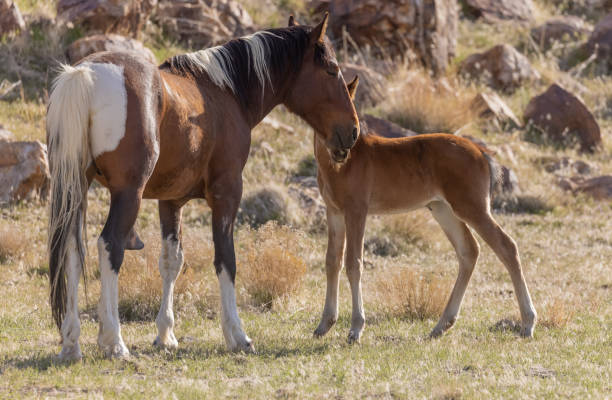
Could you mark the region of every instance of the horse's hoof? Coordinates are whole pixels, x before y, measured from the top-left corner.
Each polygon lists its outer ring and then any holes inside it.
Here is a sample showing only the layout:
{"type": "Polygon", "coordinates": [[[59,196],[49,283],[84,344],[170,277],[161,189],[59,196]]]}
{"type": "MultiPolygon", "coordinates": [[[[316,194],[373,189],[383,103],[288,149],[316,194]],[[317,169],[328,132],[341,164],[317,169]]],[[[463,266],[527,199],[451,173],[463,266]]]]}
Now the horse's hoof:
{"type": "Polygon", "coordinates": [[[349,344],[353,344],[361,342],[360,341],[360,337],[361,333],[359,332],[354,331],[350,331],[347,339],[349,344]]]}
{"type": "Polygon", "coordinates": [[[533,338],[533,336],[534,326],[530,326],[526,327],[522,327],[520,332],[520,336],[524,338],[533,338]]]}
{"type": "Polygon", "coordinates": [[[140,250],[144,248],[144,244],[137,234],[133,228],[132,229],[129,234],[126,243],[126,250],[140,250]]]}
{"type": "Polygon", "coordinates": [[[174,349],[178,348],[178,342],[174,336],[173,334],[171,337],[169,337],[164,341],[161,340],[159,336],[154,340],[153,345],[157,347],[169,349],[174,349]]]}
{"type": "Polygon", "coordinates": [[[116,344],[109,350],[105,352],[107,358],[114,359],[127,359],[131,356],[130,355],[129,351],[125,345],[121,343],[120,344],[116,344]]]}
{"type": "Polygon", "coordinates": [[[440,328],[434,328],[429,335],[429,338],[433,339],[438,338],[442,336],[444,332],[444,330],[440,328]]]}
{"type": "Polygon", "coordinates": [[[251,339],[247,339],[246,343],[243,344],[238,350],[239,352],[243,352],[247,354],[257,354],[257,353],[251,339]]]}
{"type": "Polygon", "coordinates": [[[57,357],[57,360],[61,362],[78,362],[82,360],[82,355],[79,344],[68,347],[63,347],[60,353],[57,357]]]}
{"type": "Polygon", "coordinates": [[[329,318],[323,317],[317,328],[315,330],[313,335],[316,339],[322,337],[327,334],[327,333],[334,325],[335,324],[337,319],[335,317],[331,317],[329,318]]]}

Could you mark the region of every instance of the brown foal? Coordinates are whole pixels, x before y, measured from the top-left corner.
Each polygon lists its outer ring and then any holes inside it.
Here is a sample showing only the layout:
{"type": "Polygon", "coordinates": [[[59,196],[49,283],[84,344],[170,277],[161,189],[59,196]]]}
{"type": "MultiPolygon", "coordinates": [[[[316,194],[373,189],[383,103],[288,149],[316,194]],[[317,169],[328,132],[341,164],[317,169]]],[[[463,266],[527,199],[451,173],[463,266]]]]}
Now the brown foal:
{"type": "MultiPolygon", "coordinates": [[[[521,312],[523,336],[531,337],[536,323],[536,313],[523,275],[517,247],[513,240],[494,220],[490,211],[491,188],[497,176],[496,165],[482,149],[468,140],[450,134],[428,134],[405,138],[390,139],[363,133],[350,151],[348,158],[340,159],[328,150],[315,134],[315,154],[318,165],[318,180],[319,188],[327,206],[328,246],[326,258],[327,294],[321,322],[314,332],[315,336],[324,336],[337,320],[339,273],[342,267],[343,255],[352,294],[352,319],[348,342],[358,341],[365,324],[365,320],[361,294],[361,276],[366,215],[408,211],[427,206],[455,249],[459,262],[458,276],[443,314],[431,333],[432,338],[441,335],[455,323],[464,294],[479,254],[479,246],[468,226],[472,227],[494,251],[510,273],[521,312]]],[[[356,79],[348,85],[350,94],[354,96],[358,81],[356,79]]]]}
{"type": "Polygon", "coordinates": [[[163,282],[161,307],[156,320],[158,335],[154,345],[174,348],[178,344],[174,334],[173,288],[183,264],[181,240],[181,209],[192,198],[205,198],[212,211],[212,229],[215,253],[214,264],[219,281],[221,298],[221,322],[226,344],[232,350],[252,351],[251,341],[242,329],[236,306],[234,284],[236,269],[233,236],[234,221],[242,193],[242,171],[249,153],[251,131],[277,104],[283,104],[313,127],[333,155],[346,155],[358,136],[360,124],[330,43],[325,34],[328,20],[327,15],[317,27],[296,26],[291,18],[289,27],[262,31],[217,47],[172,57],[159,67],[128,53],[104,52],[87,57],[74,67],[64,65],[54,84],[47,115],[47,132],[52,181],[49,227],[49,258],[52,312],[62,334],[61,359],[81,359],[78,287],[84,264],[85,249],[82,239],[87,189],[94,178],[110,190],[111,198],[109,215],[98,242],[101,277],[101,296],[98,309],[100,324],[98,344],[107,355],[121,357],[130,355],[121,335],[118,313],[118,275],[125,251],[144,246],[133,229],[142,198],[158,199],[163,244],[159,267],[163,282]]]}

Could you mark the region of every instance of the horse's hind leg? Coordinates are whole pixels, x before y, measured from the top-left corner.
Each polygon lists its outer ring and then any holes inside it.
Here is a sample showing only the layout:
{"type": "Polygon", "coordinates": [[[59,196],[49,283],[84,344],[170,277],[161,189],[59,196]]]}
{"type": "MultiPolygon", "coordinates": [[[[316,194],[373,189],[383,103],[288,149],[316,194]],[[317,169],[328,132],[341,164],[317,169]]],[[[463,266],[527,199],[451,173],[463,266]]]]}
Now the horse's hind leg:
{"type": "Polygon", "coordinates": [[[142,189],[126,189],[121,191],[111,190],[111,200],[110,211],[104,228],[98,242],[98,247],[101,276],[101,295],[98,309],[100,324],[98,343],[103,352],[108,356],[115,357],[127,357],[129,352],[122,339],[118,312],[118,275],[123,259],[128,238],[137,216],[142,196],[142,189]]]}
{"type": "Polygon", "coordinates": [[[320,337],[326,334],[332,326],[336,323],[338,314],[338,302],[339,274],[342,267],[342,261],[345,243],[345,223],[343,214],[328,207],[327,212],[328,240],[328,244],[326,256],[326,268],[327,284],[325,304],[321,320],[314,333],[314,337],[320,337]]]}
{"type": "Polygon", "coordinates": [[[181,235],[180,231],[182,203],[159,200],[159,212],[162,235],[162,244],[161,255],[159,261],[159,268],[160,274],[163,280],[163,288],[162,299],[160,309],[156,319],[156,323],[158,330],[158,335],[154,342],[154,345],[164,347],[176,348],[178,343],[173,332],[174,321],[173,306],[173,294],[175,282],[180,272],[183,265],[183,252],[181,242],[181,235]]]}
{"type": "Polygon", "coordinates": [[[532,337],[537,317],[523,274],[517,246],[513,239],[507,234],[503,230],[495,221],[488,210],[484,209],[480,212],[467,214],[465,219],[478,233],[494,251],[498,257],[506,267],[510,274],[518,301],[522,320],[522,324],[521,335],[525,337],[532,337]]]}
{"type": "Polygon", "coordinates": [[[434,217],[439,224],[454,247],[459,263],[459,269],[457,278],[448,302],[439,321],[432,331],[430,336],[435,337],[440,336],[454,324],[458,315],[463,297],[479,255],[479,246],[466,224],[457,218],[450,207],[446,203],[440,202],[433,202],[429,206],[434,217]]]}

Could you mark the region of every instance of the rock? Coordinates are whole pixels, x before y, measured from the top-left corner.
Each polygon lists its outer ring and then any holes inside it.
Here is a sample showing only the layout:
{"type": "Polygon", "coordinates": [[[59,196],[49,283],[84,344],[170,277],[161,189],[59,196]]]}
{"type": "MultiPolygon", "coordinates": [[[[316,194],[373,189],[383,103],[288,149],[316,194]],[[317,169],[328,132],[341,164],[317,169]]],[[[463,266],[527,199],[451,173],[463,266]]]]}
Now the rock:
{"type": "Polygon", "coordinates": [[[564,156],[559,159],[551,157],[545,157],[537,161],[543,164],[546,171],[550,173],[554,173],[558,175],[567,175],[572,174],[587,175],[594,171],[595,167],[588,163],[580,160],[574,160],[570,157],[564,156]]]}
{"type": "Polygon", "coordinates": [[[358,109],[374,106],[375,105],[384,99],[384,90],[385,80],[383,76],[369,67],[348,63],[342,63],[340,66],[345,80],[347,83],[352,81],[355,76],[359,76],[359,88],[356,93],[355,104],[358,109]]]}
{"type": "Polygon", "coordinates": [[[241,36],[254,31],[253,21],[244,7],[234,0],[201,0],[177,1],[161,0],[155,14],[154,19],[163,27],[166,32],[176,39],[188,43],[193,46],[202,48],[222,43],[236,36],[241,36]]]}
{"type": "Polygon", "coordinates": [[[388,138],[395,138],[413,136],[417,134],[410,130],[404,128],[399,125],[384,119],[373,116],[369,114],[364,114],[360,121],[361,132],[365,134],[372,134],[388,138]]]}
{"type": "Polygon", "coordinates": [[[0,203],[12,203],[20,200],[37,198],[42,199],[47,199],[50,177],[46,150],[46,146],[36,140],[35,142],[0,142],[0,203]]]}
{"type": "Polygon", "coordinates": [[[503,90],[509,92],[513,91],[524,83],[537,80],[541,77],[538,72],[532,68],[527,58],[520,53],[513,47],[507,44],[503,44],[495,46],[483,53],[476,53],[469,56],[460,66],[460,74],[467,78],[483,82],[495,89],[503,90]]]}
{"type": "Polygon", "coordinates": [[[557,11],[561,11],[566,14],[576,15],[586,17],[590,19],[597,19],[604,15],[612,9],[612,0],[570,0],[572,1],[564,0],[548,0],[548,3],[550,3],[555,7],[557,11]]]}
{"type": "Polygon", "coordinates": [[[598,69],[603,73],[608,74],[612,73],[612,13],[602,18],[596,25],[585,47],[588,54],[596,53],[598,69]]]}
{"type": "Polygon", "coordinates": [[[10,80],[4,79],[0,84],[0,100],[5,100],[12,99],[17,97],[19,92],[18,93],[17,89],[22,87],[22,81],[20,80],[13,82],[8,81],[10,80]]]}
{"type": "Polygon", "coordinates": [[[575,41],[579,40],[582,35],[587,35],[591,32],[591,28],[585,24],[583,20],[574,16],[563,16],[554,18],[537,27],[531,29],[531,36],[537,45],[544,49],[549,49],[556,42],[562,42],[575,41]]]}
{"type": "Polygon", "coordinates": [[[515,128],[520,128],[522,125],[519,120],[513,112],[499,96],[495,93],[479,93],[472,101],[470,106],[472,111],[481,118],[486,119],[492,119],[503,128],[509,126],[515,128]]]}
{"type": "Polygon", "coordinates": [[[342,38],[343,28],[360,47],[369,48],[375,54],[388,57],[405,56],[409,53],[416,56],[424,65],[437,73],[446,70],[449,61],[454,55],[456,44],[458,20],[458,8],[455,0],[388,0],[384,1],[374,0],[332,0],[329,6],[331,20],[330,25],[336,38],[342,38]]]}
{"type": "Polygon", "coordinates": [[[570,145],[577,141],[580,145],[581,151],[594,152],[602,142],[600,129],[594,117],[581,100],[558,85],[553,84],[542,94],[531,99],[526,108],[524,114],[525,123],[535,128],[545,135],[545,138],[550,140],[556,144],[562,146],[570,145]]]}
{"type": "Polygon", "coordinates": [[[0,142],[5,142],[10,141],[14,139],[14,137],[13,133],[5,129],[4,128],[1,124],[0,126],[0,142]]]}
{"type": "Polygon", "coordinates": [[[287,133],[291,134],[295,133],[295,131],[293,127],[289,125],[275,119],[268,115],[261,122],[261,124],[268,126],[273,129],[276,130],[281,130],[286,132],[287,133]]]}
{"type": "Polygon", "coordinates": [[[488,22],[495,23],[504,20],[510,20],[522,22],[527,22],[533,20],[534,8],[532,0],[462,0],[463,9],[465,13],[473,18],[481,18],[488,22]]]}
{"type": "Polygon", "coordinates": [[[586,178],[579,176],[575,176],[571,178],[562,178],[556,183],[564,190],[572,191],[574,194],[579,193],[583,193],[592,197],[598,200],[612,200],[612,175],[604,175],[591,178],[586,178]]]}
{"type": "Polygon", "coordinates": [[[294,207],[290,197],[287,194],[285,188],[276,185],[272,185],[252,192],[242,199],[237,217],[239,223],[246,223],[255,229],[269,221],[275,221],[281,224],[288,224],[292,222],[295,216],[294,207]]]}
{"type": "Polygon", "coordinates": [[[60,21],[69,22],[84,29],[86,32],[105,33],[116,33],[131,37],[137,37],[157,4],[157,0],[59,0],[57,4],[57,16],[60,21]]]}
{"type": "Polygon", "coordinates": [[[82,38],[72,43],[66,51],[66,55],[70,63],[74,63],[91,54],[102,51],[121,51],[134,53],[151,62],[157,65],[157,61],[152,51],[144,46],[140,41],[115,34],[99,34],[82,38]]]}
{"type": "Polygon", "coordinates": [[[330,4],[333,0],[309,0],[311,1],[307,1],[306,6],[307,11],[312,15],[314,15],[322,13],[329,10],[330,4]]]}
{"type": "Polygon", "coordinates": [[[296,201],[299,208],[304,217],[304,221],[307,225],[309,231],[319,233],[323,232],[327,229],[326,220],[326,206],[318,188],[317,178],[313,176],[295,176],[291,178],[288,190],[289,195],[296,201]]]}
{"type": "Polygon", "coordinates": [[[0,36],[13,32],[17,30],[21,30],[25,29],[25,23],[23,18],[17,6],[13,1],[9,0],[0,0],[0,36]]]}

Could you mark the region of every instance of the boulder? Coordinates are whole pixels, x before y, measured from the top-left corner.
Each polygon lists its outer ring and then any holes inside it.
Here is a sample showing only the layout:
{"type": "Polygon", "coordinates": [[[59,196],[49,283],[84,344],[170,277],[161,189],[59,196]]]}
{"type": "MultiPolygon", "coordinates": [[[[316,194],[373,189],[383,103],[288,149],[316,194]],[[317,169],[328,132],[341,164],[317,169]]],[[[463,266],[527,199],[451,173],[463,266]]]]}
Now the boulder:
{"type": "Polygon", "coordinates": [[[395,138],[413,136],[417,134],[410,130],[404,128],[399,125],[384,119],[373,116],[369,114],[365,114],[360,121],[361,129],[362,133],[367,134],[371,134],[388,138],[395,138]]]}
{"type": "Polygon", "coordinates": [[[596,167],[582,160],[574,160],[566,155],[560,158],[552,157],[544,157],[537,161],[543,165],[545,170],[550,173],[553,173],[560,176],[574,174],[583,175],[587,175],[596,170],[596,167]]]}
{"type": "Polygon", "coordinates": [[[188,43],[192,46],[201,48],[219,44],[237,36],[242,36],[254,31],[253,21],[244,7],[234,0],[204,0],[178,1],[161,0],[155,14],[154,18],[163,28],[166,32],[177,40],[188,43]]]}
{"type": "Polygon", "coordinates": [[[385,80],[382,75],[370,68],[363,66],[350,63],[342,63],[340,66],[345,80],[347,83],[352,81],[355,76],[359,76],[359,88],[356,93],[355,104],[358,109],[374,106],[375,105],[384,99],[384,90],[385,80]]]}
{"type": "Polygon", "coordinates": [[[566,14],[576,15],[596,20],[612,10],[612,0],[548,0],[546,1],[555,7],[557,11],[561,11],[566,14]]]}
{"type": "Polygon", "coordinates": [[[14,136],[13,133],[5,129],[4,128],[1,124],[0,127],[0,142],[5,142],[13,140],[14,136]]]}
{"type": "Polygon", "coordinates": [[[492,92],[493,93],[478,93],[472,101],[470,107],[473,112],[481,118],[495,121],[501,128],[507,127],[518,128],[522,126],[519,120],[509,107],[497,94],[492,92]]]}
{"type": "Polygon", "coordinates": [[[120,51],[133,53],[157,65],[157,61],[152,51],[147,48],[138,40],[115,34],[99,34],[82,38],[77,40],[70,45],[66,51],[66,55],[70,63],[74,63],[91,54],[102,51],[120,51]]]}
{"type": "Polygon", "coordinates": [[[574,193],[583,193],[598,200],[612,200],[612,175],[605,175],[589,178],[585,178],[581,176],[575,176],[571,178],[562,178],[557,182],[560,187],[565,190],[571,191],[574,193]]]}
{"type": "Polygon", "coordinates": [[[533,20],[534,10],[533,0],[462,0],[462,4],[464,13],[473,18],[481,18],[487,22],[494,23],[505,20],[509,20],[523,22],[527,22],[533,20]]]}
{"type": "Polygon", "coordinates": [[[566,146],[578,141],[581,151],[593,152],[601,145],[602,141],[599,125],[592,114],[580,99],[567,91],[557,84],[553,84],[543,93],[531,99],[526,108],[524,114],[525,123],[543,133],[545,137],[560,146],[566,146]]]}
{"type": "Polygon", "coordinates": [[[46,199],[48,192],[50,176],[49,171],[46,149],[45,145],[37,141],[33,142],[0,142],[0,203],[12,203],[20,200],[37,198],[46,199]]]}
{"type": "Polygon", "coordinates": [[[612,72],[612,12],[600,20],[596,25],[585,47],[588,54],[596,53],[597,57],[597,62],[598,68],[602,73],[609,74],[612,72]]]}
{"type": "Polygon", "coordinates": [[[9,0],[0,0],[0,36],[13,32],[17,30],[21,30],[25,29],[25,23],[23,18],[17,6],[13,1],[9,0]]]}
{"type": "Polygon", "coordinates": [[[449,61],[454,55],[456,45],[458,18],[458,9],[456,0],[331,0],[329,7],[331,21],[330,25],[336,38],[342,38],[343,28],[361,48],[368,48],[376,55],[393,58],[397,56],[409,58],[408,55],[414,55],[426,66],[437,73],[445,70],[449,61]]]}
{"type": "Polygon", "coordinates": [[[537,45],[544,49],[549,49],[556,42],[566,42],[579,40],[581,36],[590,34],[591,28],[580,18],[573,16],[564,16],[554,18],[537,27],[531,28],[531,36],[537,45]]]}
{"type": "Polygon", "coordinates": [[[140,33],[157,4],[157,0],[59,0],[57,4],[57,16],[60,21],[69,22],[82,28],[87,32],[106,33],[117,33],[131,37],[137,37],[140,33]]]}
{"type": "Polygon", "coordinates": [[[541,77],[538,72],[532,68],[527,58],[520,53],[513,47],[507,44],[503,44],[492,47],[485,52],[472,54],[468,58],[464,60],[460,67],[460,74],[468,79],[477,80],[486,84],[493,88],[509,92],[513,91],[524,83],[537,80],[541,77]]]}

